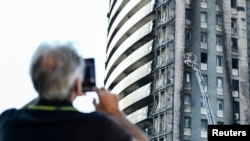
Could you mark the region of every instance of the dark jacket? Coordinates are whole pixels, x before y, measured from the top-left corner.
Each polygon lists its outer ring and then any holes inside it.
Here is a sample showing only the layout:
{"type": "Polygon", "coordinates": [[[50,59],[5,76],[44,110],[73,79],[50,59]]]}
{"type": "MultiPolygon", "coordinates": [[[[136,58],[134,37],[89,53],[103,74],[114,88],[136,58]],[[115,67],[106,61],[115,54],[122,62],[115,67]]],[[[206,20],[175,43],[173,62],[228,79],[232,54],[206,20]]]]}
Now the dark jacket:
{"type": "Polygon", "coordinates": [[[114,119],[101,112],[97,112],[85,113],[79,112],[73,108],[71,103],[67,102],[57,102],[39,101],[38,104],[31,106],[32,107],[16,110],[18,109],[10,109],[3,112],[0,116],[0,141],[65,141],[131,141],[132,139],[123,127],[114,119]]]}

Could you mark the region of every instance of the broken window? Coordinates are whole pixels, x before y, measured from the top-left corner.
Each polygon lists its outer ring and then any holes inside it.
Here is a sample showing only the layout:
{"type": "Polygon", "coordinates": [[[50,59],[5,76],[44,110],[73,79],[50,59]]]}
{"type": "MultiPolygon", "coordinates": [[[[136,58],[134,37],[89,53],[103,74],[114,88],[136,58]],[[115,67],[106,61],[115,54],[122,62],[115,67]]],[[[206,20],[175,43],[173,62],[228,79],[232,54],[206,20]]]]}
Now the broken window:
{"type": "Polygon", "coordinates": [[[184,104],[187,105],[191,105],[191,96],[189,94],[185,94],[184,97],[184,104]]]}
{"type": "Polygon", "coordinates": [[[240,107],[239,102],[235,101],[234,100],[233,105],[234,119],[237,120],[241,119],[240,118],[240,113],[239,115],[240,111],[240,107]]]}
{"type": "Polygon", "coordinates": [[[231,38],[232,44],[232,48],[237,49],[238,49],[238,42],[237,38],[231,38]]]}
{"type": "Polygon", "coordinates": [[[232,58],[232,68],[234,69],[238,69],[238,59],[234,58],[232,58]]]}
{"type": "Polygon", "coordinates": [[[161,11],[157,10],[156,13],[156,18],[159,24],[160,22],[161,24],[161,20],[162,14],[161,16],[161,11]]]}
{"type": "Polygon", "coordinates": [[[207,43],[207,33],[203,32],[201,32],[201,42],[206,43],[207,43]]]}
{"type": "Polygon", "coordinates": [[[191,90],[191,73],[189,72],[184,72],[184,79],[183,77],[184,81],[183,79],[184,86],[184,89],[188,89],[191,90]]]}
{"type": "Polygon", "coordinates": [[[203,99],[203,97],[200,98],[201,107],[204,108],[205,107],[203,99]]]}
{"type": "Polygon", "coordinates": [[[216,83],[217,87],[218,88],[223,88],[223,78],[219,77],[217,77],[217,83],[216,81],[217,85],[216,83]]]}
{"type": "Polygon", "coordinates": [[[165,117],[163,113],[161,116],[160,114],[160,132],[164,132],[165,128],[164,130],[165,126],[164,128],[165,122],[165,117]]]}
{"type": "Polygon", "coordinates": [[[204,84],[205,87],[208,83],[208,79],[207,75],[202,74],[202,77],[204,84]]]}
{"type": "Polygon", "coordinates": [[[224,105],[223,100],[219,99],[217,101],[217,106],[218,110],[223,110],[224,109],[224,105]]]}
{"type": "Polygon", "coordinates": [[[237,6],[237,1],[235,0],[231,0],[231,8],[236,8],[237,6]]]}
{"type": "Polygon", "coordinates": [[[207,120],[205,119],[201,119],[201,130],[206,131],[207,131],[208,123],[207,125],[207,120]]]}
{"type": "Polygon", "coordinates": [[[232,91],[239,91],[239,81],[238,80],[234,80],[233,78],[232,83],[232,91]]]}
{"type": "Polygon", "coordinates": [[[216,25],[222,25],[222,16],[220,15],[216,15],[216,25]]]}
{"type": "Polygon", "coordinates": [[[224,125],[224,122],[219,121],[218,120],[217,125],[224,125]]]}
{"type": "Polygon", "coordinates": [[[222,67],[223,63],[223,57],[221,56],[216,56],[216,66],[218,66],[222,67]]]}
{"type": "Polygon", "coordinates": [[[161,64],[161,54],[160,50],[157,50],[156,54],[155,57],[156,55],[156,60],[155,64],[156,66],[160,66],[161,64]]]}
{"type": "Polygon", "coordinates": [[[201,63],[202,63],[206,64],[207,62],[207,53],[201,53],[201,63]]]}
{"type": "Polygon", "coordinates": [[[237,20],[234,18],[232,18],[231,21],[231,28],[237,28],[237,20]]]}
{"type": "Polygon", "coordinates": [[[216,45],[221,46],[222,46],[222,37],[218,35],[216,37],[216,45]]]}
{"type": "Polygon", "coordinates": [[[154,132],[157,133],[159,132],[160,125],[161,121],[160,123],[160,117],[158,115],[156,118],[155,116],[154,125],[154,132]]]}
{"type": "Polygon", "coordinates": [[[216,0],[216,4],[218,5],[222,5],[222,0],[216,0]]]}
{"type": "Polygon", "coordinates": [[[191,20],[192,16],[191,11],[190,9],[186,9],[186,11],[185,16],[186,14],[186,19],[191,20]]]}
{"type": "Polygon", "coordinates": [[[207,13],[205,12],[201,12],[201,22],[207,22],[207,13]]]}
{"type": "Polygon", "coordinates": [[[239,113],[239,102],[234,101],[233,104],[233,109],[234,113],[239,113]]]}
{"type": "Polygon", "coordinates": [[[157,30],[158,44],[160,44],[164,42],[165,40],[165,36],[166,32],[165,31],[166,27],[163,27],[157,30]]]}
{"type": "Polygon", "coordinates": [[[161,70],[159,76],[160,74],[160,86],[164,86],[166,83],[166,69],[165,68],[161,70]]]}
{"type": "Polygon", "coordinates": [[[162,6],[161,9],[161,15],[162,13],[161,17],[161,21],[164,22],[167,20],[169,12],[165,12],[167,11],[167,6],[162,6]]]}
{"type": "Polygon", "coordinates": [[[237,32],[237,20],[234,18],[232,18],[231,21],[231,29],[233,34],[236,34],[237,32]]]}
{"type": "Polygon", "coordinates": [[[190,81],[191,83],[191,73],[189,72],[185,72],[185,82],[189,83],[190,81]]]}
{"type": "Polygon", "coordinates": [[[184,127],[187,128],[191,128],[191,118],[189,117],[184,117],[184,127]]]}
{"type": "Polygon", "coordinates": [[[186,29],[186,40],[191,40],[191,33],[190,29],[186,29]]]}

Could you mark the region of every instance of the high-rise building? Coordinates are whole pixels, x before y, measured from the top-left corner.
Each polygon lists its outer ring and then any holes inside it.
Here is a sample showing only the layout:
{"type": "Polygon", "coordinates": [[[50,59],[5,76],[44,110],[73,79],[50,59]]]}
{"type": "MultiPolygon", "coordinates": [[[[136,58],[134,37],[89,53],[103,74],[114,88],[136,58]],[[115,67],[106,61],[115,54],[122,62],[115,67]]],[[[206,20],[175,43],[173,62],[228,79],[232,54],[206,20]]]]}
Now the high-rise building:
{"type": "Polygon", "coordinates": [[[211,124],[250,124],[249,67],[248,59],[250,55],[250,50],[248,54],[250,35],[250,0],[130,0],[109,0],[108,25],[105,72],[105,87],[120,95],[120,108],[127,114],[129,119],[149,134],[152,141],[207,141],[207,125],[211,123],[208,119],[210,114],[216,120],[211,124]],[[184,55],[187,51],[197,57],[196,70],[189,66],[184,64],[184,55]],[[206,98],[208,100],[210,112],[206,110],[206,98]],[[207,98],[203,97],[203,93],[207,94],[207,98]]]}

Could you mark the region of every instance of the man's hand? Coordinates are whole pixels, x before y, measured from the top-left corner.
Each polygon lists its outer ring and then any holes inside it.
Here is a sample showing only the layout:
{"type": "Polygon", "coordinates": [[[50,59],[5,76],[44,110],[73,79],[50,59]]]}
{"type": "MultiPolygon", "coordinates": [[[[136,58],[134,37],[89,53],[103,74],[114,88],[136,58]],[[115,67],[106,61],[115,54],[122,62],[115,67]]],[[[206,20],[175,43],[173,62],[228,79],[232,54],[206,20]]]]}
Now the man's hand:
{"type": "Polygon", "coordinates": [[[134,140],[139,141],[149,141],[149,139],[147,135],[138,127],[130,122],[125,115],[126,114],[119,110],[119,106],[118,101],[119,103],[119,99],[118,95],[114,94],[103,88],[99,89],[98,88],[94,88],[94,89],[97,93],[99,98],[99,103],[97,104],[94,99],[93,103],[98,111],[103,111],[107,113],[113,117],[124,126],[124,127],[132,137],[134,140]]]}
{"type": "Polygon", "coordinates": [[[119,103],[118,105],[119,99],[118,95],[114,94],[103,88],[99,89],[98,88],[94,88],[94,89],[97,93],[99,98],[99,103],[96,103],[95,99],[93,102],[93,103],[98,111],[103,111],[109,114],[110,115],[115,115],[115,114],[120,112],[119,107],[119,103]]]}

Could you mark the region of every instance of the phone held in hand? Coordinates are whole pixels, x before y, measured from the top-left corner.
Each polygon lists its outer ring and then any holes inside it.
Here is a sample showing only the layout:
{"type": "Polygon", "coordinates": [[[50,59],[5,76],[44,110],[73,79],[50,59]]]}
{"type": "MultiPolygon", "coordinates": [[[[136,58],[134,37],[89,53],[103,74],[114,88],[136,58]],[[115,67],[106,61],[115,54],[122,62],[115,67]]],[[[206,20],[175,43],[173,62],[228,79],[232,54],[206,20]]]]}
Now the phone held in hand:
{"type": "Polygon", "coordinates": [[[92,91],[92,89],[95,85],[96,87],[96,82],[95,67],[95,62],[94,58],[85,58],[84,60],[85,64],[84,71],[84,79],[82,83],[82,90],[83,92],[92,91]]]}

